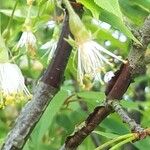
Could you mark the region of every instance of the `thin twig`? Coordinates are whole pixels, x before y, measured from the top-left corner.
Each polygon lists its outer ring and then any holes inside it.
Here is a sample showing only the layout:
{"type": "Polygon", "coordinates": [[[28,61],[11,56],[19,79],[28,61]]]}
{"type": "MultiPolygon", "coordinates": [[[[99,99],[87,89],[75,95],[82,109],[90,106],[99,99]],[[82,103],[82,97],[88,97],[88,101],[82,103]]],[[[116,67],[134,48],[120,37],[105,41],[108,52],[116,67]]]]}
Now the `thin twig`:
{"type": "Polygon", "coordinates": [[[128,124],[131,130],[135,132],[143,132],[144,130],[144,129],[140,127],[140,125],[136,123],[133,119],[130,118],[128,114],[127,114],[125,110],[124,111],[122,107],[119,102],[120,101],[115,100],[114,102],[114,100],[108,105],[112,105],[111,106],[115,111],[123,120],[123,122],[128,124]]]}

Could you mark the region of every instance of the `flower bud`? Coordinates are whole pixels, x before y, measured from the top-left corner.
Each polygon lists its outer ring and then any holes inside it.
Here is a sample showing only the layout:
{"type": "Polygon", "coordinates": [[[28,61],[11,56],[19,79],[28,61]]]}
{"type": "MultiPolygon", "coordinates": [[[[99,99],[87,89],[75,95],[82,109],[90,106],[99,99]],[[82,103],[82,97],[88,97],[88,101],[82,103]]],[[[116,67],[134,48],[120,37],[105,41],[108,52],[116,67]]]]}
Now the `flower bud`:
{"type": "Polygon", "coordinates": [[[90,35],[90,34],[86,29],[84,25],[78,15],[76,14],[68,0],[64,0],[64,2],[66,6],[69,13],[69,24],[71,32],[74,36],[77,42],[81,42],[86,40],[89,39],[90,35]]]}

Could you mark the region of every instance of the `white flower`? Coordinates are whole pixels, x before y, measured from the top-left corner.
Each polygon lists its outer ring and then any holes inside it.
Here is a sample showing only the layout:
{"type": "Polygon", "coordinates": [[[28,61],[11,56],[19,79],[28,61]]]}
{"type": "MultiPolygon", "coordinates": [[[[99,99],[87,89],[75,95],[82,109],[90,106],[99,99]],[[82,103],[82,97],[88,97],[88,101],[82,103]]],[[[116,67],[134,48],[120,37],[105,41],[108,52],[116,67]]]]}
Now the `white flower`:
{"type": "Polygon", "coordinates": [[[17,48],[25,46],[27,47],[34,48],[36,45],[36,38],[34,34],[33,35],[32,31],[28,30],[30,31],[25,31],[23,32],[19,41],[17,45],[17,48]]]}
{"type": "Polygon", "coordinates": [[[30,95],[30,94],[27,88],[24,83],[24,78],[19,68],[16,64],[6,63],[1,63],[0,66],[0,88],[1,92],[5,95],[9,95],[13,94],[22,93],[22,92],[28,96],[30,95]]]}
{"type": "MultiPolygon", "coordinates": [[[[78,49],[78,78],[81,84],[83,85],[83,82],[86,76],[97,80],[98,78],[101,83],[103,82],[101,78],[101,72],[104,71],[104,67],[105,63],[111,66],[113,66],[113,64],[109,62],[109,60],[103,55],[105,54],[124,62],[123,60],[100,45],[96,42],[92,40],[92,37],[90,32],[88,31],[78,15],[76,13],[68,0],[64,0],[64,4],[65,4],[69,14],[69,24],[70,30],[73,35],[75,39],[76,45],[78,49]]],[[[102,27],[106,29],[109,29],[111,26],[109,24],[95,20],[91,21],[95,24],[99,25],[102,27]]]]}
{"type": "Polygon", "coordinates": [[[53,57],[57,46],[58,41],[54,39],[52,39],[48,42],[47,42],[40,47],[40,49],[46,50],[47,48],[47,52],[43,55],[43,57],[47,55],[48,55],[48,61],[53,57]]]}
{"type": "Polygon", "coordinates": [[[102,83],[103,83],[101,76],[101,73],[104,69],[104,65],[107,64],[111,66],[113,66],[113,64],[109,62],[109,61],[105,56],[104,54],[106,54],[112,57],[121,61],[126,62],[119,57],[109,51],[100,45],[96,42],[92,40],[88,40],[84,42],[78,44],[78,78],[81,84],[83,84],[83,80],[86,75],[89,76],[93,79],[98,80],[102,83]]]}

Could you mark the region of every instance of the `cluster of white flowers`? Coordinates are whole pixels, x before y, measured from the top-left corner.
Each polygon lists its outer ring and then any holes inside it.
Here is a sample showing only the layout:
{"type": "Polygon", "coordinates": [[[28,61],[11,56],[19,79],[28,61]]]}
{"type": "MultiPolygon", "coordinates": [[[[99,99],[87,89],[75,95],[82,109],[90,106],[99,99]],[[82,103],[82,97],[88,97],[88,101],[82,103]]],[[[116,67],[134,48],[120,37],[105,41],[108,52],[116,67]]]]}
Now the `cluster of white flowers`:
{"type": "MultiPolygon", "coordinates": [[[[0,108],[2,108],[9,104],[13,104],[20,101],[31,97],[31,95],[26,86],[25,85],[25,80],[20,69],[16,64],[10,63],[9,64],[9,60],[8,55],[4,55],[3,52],[8,54],[8,48],[7,48],[3,39],[1,35],[0,36],[0,40],[3,45],[0,45],[2,50],[0,64],[0,97],[1,95],[0,102],[0,108]]],[[[33,54],[34,51],[36,46],[36,38],[32,31],[31,20],[31,12],[32,4],[34,0],[27,0],[28,10],[28,12],[25,21],[23,25],[23,31],[19,41],[18,42],[15,48],[19,48],[26,47],[27,49],[28,50],[32,52],[31,54],[33,54]]]]}
{"type": "MultiPolygon", "coordinates": [[[[73,18],[70,17],[71,21],[70,22],[70,29],[72,33],[74,36],[77,49],[78,57],[77,55],[78,60],[77,67],[77,73],[78,79],[81,85],[84,85],[83,80],[84,82],[85,77],[89,77],[92,81],[98,80],[103,85],[103,81],[108,82],[114,75],[112,71],[111,71],[107,73],[105,71],[105,64],[107,64],[113,67],[113,64],[109,61],[109,57],[111,57],[117,60],[121,61],[125,63],[127,61],[125,61],[119,56],[117,56],[93,40],[91,35],[86,29],[84,25],[80,19],[75,13],[71,7],[71,6],[67,0],[65,0],[67,8],[68,8],[69,14],[73,16],[73,18]],[[102,77],[102,72],[106,73],[104,77],[104,80],[102,77]],[[80,32],[79,27],[81,27],[81,31],[80,32]]],[[[6,63],[0,63],[0,89],[3,99],[0,100],[0,107],[2,107],[10,103],[15,100],[18,95],[20,96],[25,95],[30,98],[30,93],[25,85],[25,81],[20,69],[19,68],[16,64],[6,63]]],[[[48,62],[51,60],[54,55],[58,42],[56,35],[58,35],[58,29],[55,21],[47,21],[49,22],[45,25],[49,28],[54,28],[55,26],[54,34],[52,39],[41,46],[40,49],[45,50],[47,50],[43,56],[43,57],[47,55],[48,55],[48,62]]],[[[24,47],[33,49],[36,47],[36,43],[37,41],[35,36],[31,30],[30,29],[32,28],[27,26],[22,34],[20,39],[17,45],[17,48],[22,47],[20,48],[24,47]]],[[[107,29],[109,29],[111,25],[93,19],[92,22],[100,26],[107,26],[107,29]]],[[[29,10],[28,16],[29,17],[30,16],[30,12],[29,10]]],[[[31,0],[31,4],[32,6],[32,2],[31,0]]]]}
{"type": "Polygon", "coordinates": [[[0,91],[2,98],[1,96],[0,104],[0,108],[6,106],[4,105],[13,104],[18,101],[18,102],[22,100],[22,98],[27,97],[28,99],[31,95],[24,83],[24,78],[19,67],[15,64],[7,63],[0,63],[0,91]]]}
{"type": "MultiPolygon", "coordinates": [[[[25,85],[25,80],[23,76],[19,67],[15,64],[9,63],[7,61],[3,63],[0,63],[0,92],[1,96],[0,103],[0,108],[2,108],[9,104],[13,104],[18,101],[19,101],[25,97],[29,98],[32,96],[25,85]]],[[[16,46],[17,49],[20,48],[26,47],[28,51],[35,50],[37,40],[34,34],[31,29],[30,18],[31,7],[32,5],[33,0],[28,0],[27,3],[29,6],[28,14],[23,27],[24,27],[24,29],[20,38],[16,46]]],[[[52,39],[52,40],[48,42],[41,46],[41,49],[47,49],[47,51],[44,55],[48,55],[48,60],[50,60],[53,56],[57,45],[57,41],[52,39]]],[[[45,25],[49,28],[54,28],[56,24],[56,22],[54,21],[47,21],[49,22],[45,25]]]]}

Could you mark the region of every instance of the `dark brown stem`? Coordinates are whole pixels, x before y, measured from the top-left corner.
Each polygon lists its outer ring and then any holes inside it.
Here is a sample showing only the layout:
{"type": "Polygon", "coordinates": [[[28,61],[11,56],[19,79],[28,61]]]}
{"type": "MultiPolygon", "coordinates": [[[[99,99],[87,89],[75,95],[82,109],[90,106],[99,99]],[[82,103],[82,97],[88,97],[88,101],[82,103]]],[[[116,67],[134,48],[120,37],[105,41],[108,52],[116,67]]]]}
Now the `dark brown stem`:
{"type": "MultiPolygon", "coordinates": [[[[97,134],[93,133],[92,132],[90,136],[92,140],[94,145],[96,146],[94,147],[98,147],[100,145],[100,141],[97,134]]],[[[88,107],[86,102],[82,101],[82,98],[81,101],[79,101],[80,106],[82,110],[86,112],[88,114],[89,114],[88,107]]]]}
{"type": "Polygon", "coordinates": [[[70,35],[68,20],[68,15],[66,15],[65,20],[63,25],[63,29],[61,34],[60,37],[55,53],[51,63],[50,63],[41,80],[42,81],[47,84],[51,85],[52,87],[59,88],[63,79],[63,75],[66,67],[66,65],[68,61],[71,51],[72,48],[65,39],[66,38],[68,38],[69,33],[70,35]]]}
{"type": "Polygon", "coordinates": [[[119,70],[116,72],[114,77],[110,80],[106,89],[106,93],[105,91],[108,100],[118,99],[118,100],[122,99],[122,97],[127,90],[129,86],[132,81],[132,77],[131,72],[132,68],[130,67],[129,63],[125,63],[127,64],[122,64],[119,70]]]}
{"type": "Polygon", "coordinates": [[[62,79],[64,75],[64,71],[66,67],[67,62],[71,52],[71,46],[66,42],[64,38],[67,38],[70,33],[69,29],[68,20],[68,16],[66,13],[64,21],[60,38],[58,44],[56,52],[51,64],[49,66],[38,85],[31,101],[25,105],[18,118],[17,119],[15,124],[13,128],[8,135],[3,145],[2,150],[21,150],[26,142],[28,138],[36,124],[39,120],[46,108],[52,99],[58,91],[62,81],[62,79]]]}
{"type": "MultiPolygon", "coordinates": [[[[144,24],[139,31],[140,33],[139,39],[142,45],[142,46],[136,43],[133,43],[128,59],[130,61],[126,64],[122,65],[122,66],[115,76],[110,82],[106,91],[107,101],[111,100],[116,99],[120,100],[128,88],[132,80],[136,75],[140,75],[145,69],[145,62],[143,57],[144,57],[146,49],[150,40],[150,16],[148,16],[144,23],[144,24]]],[[[64,145],[63,144],[62,150],[73,150],[77,148],[82,142],[97,126],[100,123],[112,112],[110,108],[101,106],[99,106],[92,112],[86,120],[84,126],[80,128],[72,135],[67,138],[64,145]]]]}
{"type": "Polygon", "coordinates": [[[111,110],[112,109],[101,106],[96,107],[95,109],[85,121],[84,125],[82,127],[79,131],[75,132],[74,135],[67,137],[66,144],[65,143],[66,150],[71,150],[76,149],[78,145],[82,143],[82,142],[93,130],[94,129],[95,129],[100,122],[110,114],[111,110]]]}

